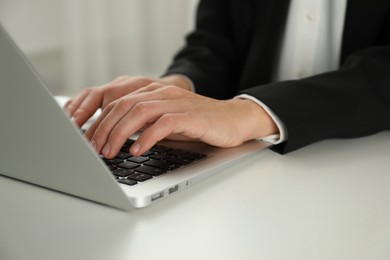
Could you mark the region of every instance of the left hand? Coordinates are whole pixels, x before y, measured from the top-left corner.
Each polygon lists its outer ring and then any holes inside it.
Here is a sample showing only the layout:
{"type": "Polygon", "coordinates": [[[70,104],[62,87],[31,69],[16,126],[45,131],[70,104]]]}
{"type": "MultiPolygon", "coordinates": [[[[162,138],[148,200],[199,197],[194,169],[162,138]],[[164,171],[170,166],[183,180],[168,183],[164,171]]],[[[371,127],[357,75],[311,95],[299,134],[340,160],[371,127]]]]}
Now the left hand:
{"type": "Polygon", "coordinates": [[[108,104],[97,119],[86,132],[85,135],[97,152],[107,158],[114,157],[128,138],[138,131],[143,130],[138,139],[130,149],[131,154],[138,156],[144,153],[159,141],[167,137],[182,140],[195,140],[219,147],[232,147],[237,146],[248,140],[276,133],[277,127],[269,116],[260,106],[249,100],[239,99],[233,99],[224,101],[213,99],[199,95],[175,86],[163,86],[158,83],[154,83],[122,97],[108,104]]]}

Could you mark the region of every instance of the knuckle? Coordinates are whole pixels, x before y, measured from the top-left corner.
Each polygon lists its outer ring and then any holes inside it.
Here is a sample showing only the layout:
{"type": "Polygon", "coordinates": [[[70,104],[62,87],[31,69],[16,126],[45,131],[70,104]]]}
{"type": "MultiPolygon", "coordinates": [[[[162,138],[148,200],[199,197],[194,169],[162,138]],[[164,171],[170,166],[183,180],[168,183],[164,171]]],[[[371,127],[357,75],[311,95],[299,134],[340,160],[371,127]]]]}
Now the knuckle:
{"type": "Polygon", "coordinates": [[[144,114],[148,111],[149,107],[149,105],[145,102],[140,102],[135,105],[134,104],[133,111],[136,114],[140,114],[140,115],[144,114]]]}
{"type": "Polygon", "coordinates": [[[122,99],[124,98],[114,101],[115,103],[115,109],[116,109],[120,111],[128,111],[131,104],[131,100],[127,99],[122,99]]]}
{"type": "Polygon", "coordinates": [[[126,77],[126,82],[130,84],[136,85],[138,87],[145,86],[152,83],[153,81],[152,79],[145,77],[141,76],[138,76],[134,77],[126,77]]]}
{"type": "Polygon", "coordinates": [[[155,82],[153,82],[143,87],[142,88],[143,91],[147,91],[147,92],[163,88],[164,85],[160,84],[162,83],[155,82]]]}
{"type": "Polygon", "coordinates": [[[163,87],[164,85],[160,83],[156,82],[154,82],[150,83],[147,87],[146,85],[146,88],[151,89],[157,89],[163,87]]]}
{"type": "Polygon", "coordinates": [[[170,85],[163,88],[171,94],[174,95],[178,95],[182,93],[182,89],[179,87],[172,85],[170,85]]]}
{"type": "Polygon", "coordinates": [[[171,126],[175,124],[176,120],[174,116],[170,114],[165,114],[161,116],[159,120],[162,125],[167,126],[171,126]]]}
{"type": "Polygon", "coordinates": [[[111,110],[115,107],[117,102],[115,101],[111,101],[113,102],[108,103],[106,107],[105,107],[103,111],[105,112],[106,110],[107,112],[111,110]]]}

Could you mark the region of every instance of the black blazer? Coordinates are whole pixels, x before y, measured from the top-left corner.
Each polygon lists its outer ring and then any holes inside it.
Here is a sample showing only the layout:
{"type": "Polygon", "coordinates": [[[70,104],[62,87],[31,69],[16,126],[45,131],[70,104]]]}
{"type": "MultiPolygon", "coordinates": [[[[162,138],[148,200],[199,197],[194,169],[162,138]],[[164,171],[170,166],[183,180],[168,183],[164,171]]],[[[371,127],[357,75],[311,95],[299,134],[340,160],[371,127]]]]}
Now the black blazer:
{"type": "Polygon", "coordinates": [[[196,27],[187,37],[186,45],[175,57],[166,74],[182,73],[192,79],[199,94],[221,99],[231,98],[239,93],[247,93],[259,99],[272,109],[285,124],[288,132],[288,141],[274,147],[278,152],[285,153],[326,138],[343,137],[354,137],[372,134],[390,128],[390,0],[348,0],[342,42],[341,65],[338,70],[299,80],[270,83],[276,61],[289,7],[289,0],[202,0],[198,7],[196,27]]]}

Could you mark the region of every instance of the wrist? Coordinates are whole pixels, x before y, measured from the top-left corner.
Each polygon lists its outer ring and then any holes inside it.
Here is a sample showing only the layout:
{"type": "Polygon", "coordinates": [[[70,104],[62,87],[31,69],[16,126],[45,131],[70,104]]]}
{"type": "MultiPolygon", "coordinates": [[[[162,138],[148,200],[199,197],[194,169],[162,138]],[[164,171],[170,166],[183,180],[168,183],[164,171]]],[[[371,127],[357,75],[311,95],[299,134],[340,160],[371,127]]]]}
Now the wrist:
{"type": "Polygon", "coordinates": [[[256,103],[248,99],[235,98],[230,101],[237,104],[242,116],[238,119],[242,122],[239,123],[241,129],[239,131],[242,133],[243,141],[246,141],[272,135],[279,134],[279,131],[277,125],[267,112],[260,106],[256,103]]]}

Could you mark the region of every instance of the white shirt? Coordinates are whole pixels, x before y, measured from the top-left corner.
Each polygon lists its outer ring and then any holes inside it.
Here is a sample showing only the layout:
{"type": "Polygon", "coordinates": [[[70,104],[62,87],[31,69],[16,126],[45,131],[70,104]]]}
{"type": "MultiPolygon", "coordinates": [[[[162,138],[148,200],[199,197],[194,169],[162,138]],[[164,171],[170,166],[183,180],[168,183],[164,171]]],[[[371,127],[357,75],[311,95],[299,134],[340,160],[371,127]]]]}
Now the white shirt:
{"type": "Polygon", "coordinates": [[[340,56],[342,36],[347,0],[292,0],[290,4],[290,8],[287,20],[284,37],[280,54],[280,58],[275,76],[275,80],[279,81],[282,80],[299,79],[339,68],[338,67],[340,56]]]}
{"type": "MultiPolygon", "coordinates": [[[[284,36],[280,52],[280,56],[274,76],[274,81],[299,79],[313,75],[337,69],[339,63],[343,31],[347,0],[291,0],[284,36]]],[[[275,122],[279,129],[280,135],[268,136],[262,139],[272,143],[277,144],[287,140],[287,131],[282,121],[264,104],[260,100],[248,95],[239,95],[238,98],[244,98],[252,100],[264,108],[275,122]]]]}

